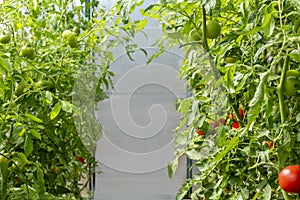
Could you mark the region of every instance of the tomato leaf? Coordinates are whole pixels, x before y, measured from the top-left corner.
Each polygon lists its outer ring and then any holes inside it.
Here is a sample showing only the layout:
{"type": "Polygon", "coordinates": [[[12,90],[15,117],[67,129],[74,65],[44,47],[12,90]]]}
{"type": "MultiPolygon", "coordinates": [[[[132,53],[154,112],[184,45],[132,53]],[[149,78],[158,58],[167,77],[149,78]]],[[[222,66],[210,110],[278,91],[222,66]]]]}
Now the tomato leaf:
{"type": "Polygon", "coordinates": [[[32,120],[39,123],[43,123],[43,121],[37,117],[31,114],[27,113],[24,115],[31,120],[32,120]]]}
{"type": "Polygon", "coordinates": [[[234,93],[235,91],[234,84],[233,82],[236,70],[236,67],[234,66],[229,68],[228,68],[224,77],[224,84],[225,88],[230,92],[228,93],[234,93]]]}
{"type": "Polygon", "coordinates": [[[298,62],[300,62],[300,50],[292,50],[288,55],[293,59],[298,62]]]}
{"type": "Polygon", "coordinates": [[[61,104],[59,101],[58,104],[57,102],[50,113],[50,119],[52,120],[56,118],[60,112],[61,110],[61,104]]]}
{"type": "Polygon", "coordinates": [[[11,67],[5,59],[0,56],[0,66],[7,72],[9,72],[11,69],[11,67]]]}
{"type": "Polygon", "coordinates": [[[29,162],[27,158],[23,153],[19,152],[18,155],[18,157],[22,163],[23,164],[25,164],[29,162]]]}
{"type": "Polygon", "coordinates": [[[39,132],[35,129],[30,129],[29,131],[32,136],[40,140],[41,140],[41,136],[39,132]]]}
{"type": "Polygon", "coordinates": [[[171,179],[173,178],[176,171],[178,167],[178,157],[176,158],[170,162],[169,161],[168,168],[168,175],[171,179]]]}
{"type": "Polygon", "coordinates": [[[269,72],[267,71],[268,72],[261,73],[260,76],[260,81],[259,85],[258,85],[255,93],[253,98],[251,100],[249,104],[250,110],[249,108],[248,116],[248,120],[250,125],[258,116],[259,115],[262,104],[264,97],[264,91],[266,83],[267,83],[269,72]]]}
{"type": "Polygon", "coordinates": [[[41,168],[38,167],[36,172],[37,174],[37,178],[35,182],[35,187],[38,193],[39,200],[40,199],[45,199],[45,194],[46,190],[45,185],[44,174],[41,168]]]}
{"type": "Polygon", "coordinates": [[[25,140],[24,147],[24,152],[26,157],[27,157],[32,153],[33,149],[33,142],[31,138],[27,136],[25,140]]]}
{"type": "Polygon", "coordinates": [[[268,183],[265,188],[264,188],[262,192],[263,192],[263,196],[264,198],[262,199],[267,200],[271,200],[272,189],[270,185],[268,183]]]}
{"type": "Polygon", "coordinates": [[[189,191],[193,185],[193,180],[189,179],[187,179],[185,183],[183,183],[181,187],[177,193],[176,198],[176,200],[180,200],[184,199],[184,198],[189,191]]]}
{"type": "Polygon", "coordinates": [[[71,113],[72,111],[72,104],[70,102],[66,101],[61,101],[61,109],[66,112],[71,113]]]}

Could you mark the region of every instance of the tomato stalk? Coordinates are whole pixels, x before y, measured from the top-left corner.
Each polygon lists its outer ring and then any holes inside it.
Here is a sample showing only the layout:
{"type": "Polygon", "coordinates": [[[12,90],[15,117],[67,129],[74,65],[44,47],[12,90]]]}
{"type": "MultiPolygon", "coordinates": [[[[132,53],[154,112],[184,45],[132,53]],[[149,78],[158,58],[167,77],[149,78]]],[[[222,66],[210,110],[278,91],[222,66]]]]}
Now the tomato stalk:
{"type": "Polygon", "coordinates": [[[203,48],[207,51],[209,51],[209,48],[207,40],[206,31],[206,11],[205,6],[206,5],[202,4],[202,42],[203,48]]]}
{"type": "Polygon", "coordinates": [[[286,120],[286,112],[284,98],[283,92],[285,80],[286,80],[286,73],[288,69],[288,64],[289,62],[288,55],[286,55],[286,59],[285,57],[282,73],[280,78],[280,82],[277,89],[278,90],[279,106],[281,119],[281,123],[284,123],[286,120]]]}
{"type": "MultiPolygon", "coordinates": [[[[286,73],[288,69],[289,58],[287,54],[289,53],[286,53],[286,57],[285,58],[283,67],[280,79],[280,82],[277,88],[278,92],[279,106],[281,119],[281,123],[284,124],[286,120],[286,112],[284,98],[283,91],[286,78],[286,73]]],[[[284,162],[281,161],[281,157],[279,157],[279,170],[281,170],[284,166],[284,162]]],[[[290,199],[287,193],[283,190],[282,189],[282,193],[283,195],[285,200],[289,200],[290,199]]]]}

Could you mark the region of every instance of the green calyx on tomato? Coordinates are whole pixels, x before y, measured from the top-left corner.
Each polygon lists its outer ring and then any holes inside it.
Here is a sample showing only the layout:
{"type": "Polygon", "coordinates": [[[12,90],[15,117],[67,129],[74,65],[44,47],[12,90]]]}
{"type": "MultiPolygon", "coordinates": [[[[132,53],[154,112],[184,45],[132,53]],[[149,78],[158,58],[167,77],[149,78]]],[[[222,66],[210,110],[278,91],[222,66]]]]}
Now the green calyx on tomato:
{"type": "Polygon", "coordinates": [[[284,94],[287,96],[293,96],[297,95],[297,91],[300,90],[300,71],[296,70],[288,70],[286,74],[286,81],[285,79],[283,90],[284,88],[284,94]]]}
{"type": "Polygon", "coordinates": [[[300,166],[298,165],[290,165],[281,170],[278,176],[278,179],[280,187],[286,192],[291,193],[300,193],[300,166]]]}
{"type": "Polygon", "coordinates": [[[35,57],[35,53],[33,48],[27,46],[23,46],[20,50],[20,51],[19,55],[23,57],[25,57],[29,59],[33,59],[35,57]]]}
{"type": "Polygon", "coordinates": [[[221,27],[219,23],[216,21],[209,21],[208,23],[207,21],[206,28],[206,37],[210,39],[214,39],[218,37],[221,31],[221,27]]]}
{"type": "Polygon", "coordinates": [[[2,34],[4,35],[0,35],[0,43],[5,44],[9,43],[11,38],[10,34],[2,34]]]}
{"type": "Polygon", "coordinates": [[[189,33],[189,39],[192,41],[196,41],[197,42],[201,40],[201,29],[197,29],[196,28],[192,29],[189,33]]]}

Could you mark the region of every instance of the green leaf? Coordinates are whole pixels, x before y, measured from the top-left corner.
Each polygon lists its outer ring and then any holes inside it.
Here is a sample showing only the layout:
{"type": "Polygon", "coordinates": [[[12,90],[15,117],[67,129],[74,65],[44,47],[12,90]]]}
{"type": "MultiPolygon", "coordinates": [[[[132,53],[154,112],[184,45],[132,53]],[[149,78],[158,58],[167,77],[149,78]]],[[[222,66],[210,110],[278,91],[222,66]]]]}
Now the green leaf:
{"type": "Polygon", "coordinates": [[[193,148],[189,149],[186,153],[186,154],[190,159],[195,160],[200,160],[204,155],[199,151],[193,148]]]}
{"type": "Polygon", "coordinates": [[[59,101],[58,104],[57,102],[50,113],[50,119],[52,120],[56,118],[60,112],[61,110],[61,104],[59,101]]]}
{"type": "Polygon", "coordinates": [[[265,20],[268,20],[266,25],[264,29],[264,31],[268,38],[269,37],[273,34],[273,33],[275,26],[275,22],[274,18],[272,14],[267,14],[269,15],[265,16],[265,20]],[[270,19],[267,19],[268,18],[270,19]]]}
{"type": "Polygon", "coordinates": [[[16,127],[15,125],[12,132],[13,133],[11,134],[16,136],[17,135],[21,137],[23,136],[26,130],[22,124],[18,123],[17,125],[16,123],[16,127]]]}
{"type": "Polygon", "coordinates": [[[31,114],[27,113],[24,115],[31,120],[39,123],[43,123],[43,121],[37,117],[31,114]]]}
{"type": "Polygon", "coordinates": [[[30,129],[29,131],[31,135],[37,139],[41,140],[41,136],[39,132],[35,129],[30,129]]]}
{"type": "Polygon", "coordinates": [[[22,165],[27,163],[30,161],[28,161],[26,156],[24,156],[26,155],[20,152],[18,153],[18,157],[22,163],[22,165]]]}
{"type": "Polygon", "coordinates": [[[48,103],[51,103],[53,99],[51,92],[47,91],[45,92],[45,96],[48,100],[48,103]]]}
{"type": "Polygon", "coordinates": [[[180,200],[184,199],[184,198],[189,191],[193,185],[193,181],[191,179],[187,179],[185,183],[183,183],[183,184],[179,190],[178,191],[176,196],[176,200],[180,200]]]}
{"type": "Polygon", "coordinates": [[[184,136],[182,132],[178,132],[180,133],[175,133],[174,137],[174,141],[176,144],[183,145],[187,143],[187,137],[185,135],[184,136]]]}
{"type": "Polygon", "coordinates": [[[143,13],[145,13],[150,10],[154,8],[155,7],[159,7],[162,5],[158,4],[152,4],[146,8],[143,13]]]}
{"type": "Polygon", "coordinates": [[[288,54],[292,59],[293,59],[298,62],[300,62],[300,50],[295,50],[297,49],[293,50],[288,54]]]}
{"type": "Polygon", "coordinates": [[[272,189],[270,185],[268,183],[265,188],[264,188],[262,192],[263,194],[263,195],[264,198],[262,199],[267,200],[271,200],[272,194],[272,189]]]}
{"type": "Polygon", "coordinates": [[[268,71],[261,74],[260,75],[260,82],[257,88],[253,98],[251,100],[249,104],[250,109],[249,110],[248,116],[249,124],[253,122],[258,116],[259,115],[262,104],[264,97],[264,90],[268,79],[269,71],[268,71]]]}
{"type": "Polygon", "coordinates": [[[220,148],[221,147],[227,144],[228,142],[227,138],[226,137],[226,132],[223,126],[221,126],[218,131],[217,134],[218,132],[217,137],[217,144],[220,148]]]}
{"type": "Polygon", "coordinates": [[[70,102],[66,101],[61,101],[61,109],[66,112],[71,113],[72,113],[72,104],[70,102]]]}
{"type": "Polygon", "coordinates": [[[227,68],[227,70],[224,76],[224,85],[229,92],[230,93],[234,93],[235,91],[234,84],[233,82],[236,70],[236,67],[234,66],[230,66],[232,67],[227,68]]]}
{"type": "Polygon", "coordinates": [[[28,158],[29,154],[30,156],[33,150],[33,142],[31,138],[27,136],[25,140],[24,147],[24,151],[26,158],[27,156],[28,158]]]}
{"type": "Polygon", "coordinates": [[[7,72],[11,71],[11,67],[5,59],[0,56],[0,65],[2,69],[3,69],[7,72]]]}
{"type": "Polygon", "coordinates": [[[241,193],[243,200],[248,200],[249,198],[249,190],[246,188],[242,188],[241,193]]]}
{"type": "Polygon", "coordinates": [[[45,199],[45,191],[46,193],[45,183],[43,170],[41,168],[37,167],[37,178],[35,182],[35,187],[38,193],[39,200],[40,199],[45,199]]]}
{"type": "Polygon", "coordinates": [[[228,144],[228,146],[220,152],[217,155],[212,161],[213,162],[218,162],[222,159],[223,159],[224,156],[238,145],[239,140],[239,136],[237,134],[228,144]]]}
{"type": "Polygon", "coordinates": [[[168,175],[171,179],[173,178],[176,171],[178,167],[178,157],[175,158],[175,159],[170,162],[169,161],[168,168],[168,175]]]}
{"type": "Polygon", "coordinates": [[[283,168],[285,166],[285,162],[287,159],[289,155],[289,153],[291,149],[290,145],[291,143],[291,141],[290,140],[286,140],[281,146],[280,145],[277,151],[278,153],[278,164],[280,168],[283,168]]]}

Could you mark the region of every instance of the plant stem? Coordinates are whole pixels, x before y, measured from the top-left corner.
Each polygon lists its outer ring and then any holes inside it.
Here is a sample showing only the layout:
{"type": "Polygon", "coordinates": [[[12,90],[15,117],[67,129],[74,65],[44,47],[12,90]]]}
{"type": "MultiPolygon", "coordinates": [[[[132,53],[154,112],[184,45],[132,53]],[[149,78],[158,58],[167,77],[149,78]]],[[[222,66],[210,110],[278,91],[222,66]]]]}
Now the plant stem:
{"type": "Polygon", "coordinates": [[[204,5],[202,5],[202,42],[203,48],[207,51],[209,51],[208,42],[207,44],[206,29],[206,10],[204,5]]]}
{"type": "MultiPolygon", "coordinates": [[[[280,78],[280,82],[277,89],[278,91],[279,106],[281,119],[281,123],[284,124],[286,120],[286,112],[284,98],[283,91],[286,78],[286,73],[288,69],[289,60],[288,53],[287,51],[286,56],[284,62],[282,73],[280,78]]],[[[282,193],[285,200],[289,200],[290,199],[287,193],[283,190],[282,189],[282,193]]],[[[283,167],[283,162],[280,161],[281,159],[281,157],[278,157],[279,161],[278,163],[282,163],[278,165],[279,169],[280,171],[284,166],[283,167]]]]}
{"type": "Polygon", "coordinates": [[[277,89],[278,91],[279,104],[281,120],[281,123],[285,123],[286,119],[286,114],[284,98],[283,91],[286,77],[286,73],[288,69],[288,64],[289,62],[288,55],[286,55],[284,62],[282,73],[280,78],[280,82],[277,89]]]}

